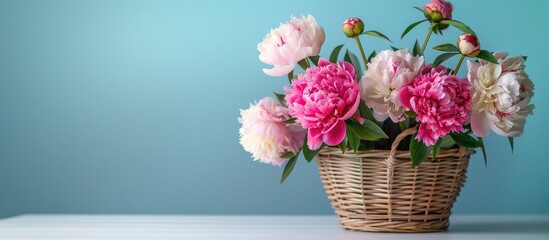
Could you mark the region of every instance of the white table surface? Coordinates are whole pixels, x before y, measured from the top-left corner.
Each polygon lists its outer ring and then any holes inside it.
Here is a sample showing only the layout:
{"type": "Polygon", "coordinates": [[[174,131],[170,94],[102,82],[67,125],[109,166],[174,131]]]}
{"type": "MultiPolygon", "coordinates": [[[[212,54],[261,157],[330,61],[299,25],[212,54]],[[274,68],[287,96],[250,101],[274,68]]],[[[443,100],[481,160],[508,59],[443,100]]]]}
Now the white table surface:
{"type": "Polygon", "coordinates": [[[549,240],[549,215],[533,216],[473,215],[455,216],[451,217],[451,227],[449,232],[435,233],[412,234],[370,233],[348,231],[340,227],[335,216],[205,216],[183,215],[23,215],[0,220],[0,239],[153,239],[157,240],[170,239],[237,239],[241,240],[254,239],[262,240],[271,239],[283,240],[296,239],[312,239],[316,240],[331,239],[360,240],[369,239],[383,240],[388,239],[416,239],[427,240],[434,239],[438,240],[451,239],[494,239],[503,240],[510,239],[529,240],[538,239],[549,240]]]}

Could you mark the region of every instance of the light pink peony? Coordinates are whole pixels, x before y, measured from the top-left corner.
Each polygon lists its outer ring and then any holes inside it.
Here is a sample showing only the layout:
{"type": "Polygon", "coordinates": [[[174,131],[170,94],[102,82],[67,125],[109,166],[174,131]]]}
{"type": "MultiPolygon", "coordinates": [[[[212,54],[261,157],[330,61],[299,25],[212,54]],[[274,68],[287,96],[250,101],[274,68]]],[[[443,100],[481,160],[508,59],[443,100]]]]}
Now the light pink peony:
{"type": "Polygon", "coordinates": [[[291,21],[281,24],[277,29],[272,29],[270,33],[266,35],[261,43],[257,47],[260,52],[259,59],[266,64],[274,65],[272,69],[262,69],[266,74],[272,76],[282,76],[291,72],[299,61],[310,56],[316,56],[320,51],[321,47],[325,40],[325,33],[323,29],[317,26],[316,19],[310,15],[299,19],[292,16],[291,21]]]}
{"type": "Polygon", "coordinates": [[[493,54],[500,64],[495,64],[482,60],[478,62],[468,61],[468,78],[472,86],[473,101],[473,105],[471,113],[471,126],[474,133],[478,136],[482,137],[488,135],[490,129],[502,136],[515,137],[519,136],[523,133],[526,117],[532,113],[534,106],[530,101],[534,94],[534,85],[524,70],[525,68],[523,56],[519,56],[508,58],[506,52],[497,52],[493,54]]]}
{"type": "Polygon", "coordinates": [[[448,20],[452,19],[452,16],[453,6],[451,3],[444,0],[432,0],[424,6],[424,13],[425,15],[430,21],[435,22],[439,22],[442,20],[448,20]]]}
{"type": "Polygon", "coordinates": [[[439,139],[451,132],[460,132],[464,130],[463,125],[468,122],[471,103],[470,85],[466,79],[460,79],[454,75],[447,75],[445,67],[439,66],[435,68],[428,66],[424,68],[421,74],[416,77],[411,85],[401,90],[398,97],[401,104],[414,111],[417,115],[416,121],[421,122],[416,139],[423,141],[427,145],[434,145],[439,139]]]}
{"type": "Polygon", "coordinates": [[[282,122],[291,118],[288,114],[288,109],[275,102],[272,98],[266,97],[258,102],[256,105],[251,105],[249,109],[241,110],[241,117],[239,121],[242,125],[239,131],[240,135],[240,142],[244,149],[252,154],[253,160],[258,160],[264,163],[269,163],[276,166],[280,166],[287,160],[279,157],[285,153],[290,152],[297,154],[302,146],[306,132],[299,124],[288,125],[282,122]]]}
{"type": "Polygon", "coordinates": [[[396,51],[388,50],[382,51],[371,60],[368,64],[368,68],[361,80],[360,85],[360,92],[362,99],[364,99],[368,107],[372,108],[374,112],[374,117],[379,121],[384,121],[389,116],[394,123],[405,120],[404,113],[406,109],[397,101],[397,92],[402,88],[410,84],[423,68],[424,60],[422,56],[415,57],[407,50],[402,49],[396,51]]]}
{"type": "Polygon", "coordinates": [[[360,100],[355,71],[352,65],[346,62],[332,63],[325,59],[321,58],[318,63],[317,67],[307,69],[306,73],[300,75],[297,79],[292,82],[292,88],[286,88],[286,99],[288,106],[290,115],[296,118],[298,123],[301,123],[302,127],[308,129],[308,147],[313,150],[319,148],[323,142],[331,146],[337,145],[344,139],[346,132],[345,120],[351,117],[356,113],[360,100]]]}

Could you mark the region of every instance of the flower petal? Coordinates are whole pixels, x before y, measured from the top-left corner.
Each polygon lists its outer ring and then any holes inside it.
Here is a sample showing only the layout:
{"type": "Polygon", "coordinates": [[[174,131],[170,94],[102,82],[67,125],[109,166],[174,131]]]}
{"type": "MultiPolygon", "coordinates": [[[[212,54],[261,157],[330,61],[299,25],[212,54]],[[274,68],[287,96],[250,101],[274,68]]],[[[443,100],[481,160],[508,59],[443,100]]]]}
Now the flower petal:
{"type": "Polygon", "coordinates": [[[322,138],[322,135],[313,136],[313,135],[309,133],[311,133],[311,129],[309,129],[309,132],[307,140],[307,144],[310,150],[314,150],[319,149],[323,142],[322,138]]]}
{"type": "Polygon", "coordinates": [[[284,65],[280,66],[275,66],[271,69],[263,69],[263,72],[268,75],[271,76],[277,77],[286,75],[292,71],[294,69],[295,65],[284,65]]]}
{"type": "Polygon", "coordinates": [[[471,127],[474,133],[479,137],[484,137],[488,135],[490,129],[488,120],[487,119],[485,115],[485,112],[472,111],[471,116],[471,127]]]}
{"type": "Polygon", "coordinates": [[[398,93],[398,95],[397,99],[400,103],[403,106],[409,109],[412,109],[410,102],[412,96],[408,88],[409,87],[404,87],[398,93]]]}
{"type": "Polygon", "coordinates": [[[323,139],[325,143],[331,146],[334,146],[342,142],[345,137],[346,129],[345,122],[340,120],[336,124],[330,131],[323,135],[323,139]]]}

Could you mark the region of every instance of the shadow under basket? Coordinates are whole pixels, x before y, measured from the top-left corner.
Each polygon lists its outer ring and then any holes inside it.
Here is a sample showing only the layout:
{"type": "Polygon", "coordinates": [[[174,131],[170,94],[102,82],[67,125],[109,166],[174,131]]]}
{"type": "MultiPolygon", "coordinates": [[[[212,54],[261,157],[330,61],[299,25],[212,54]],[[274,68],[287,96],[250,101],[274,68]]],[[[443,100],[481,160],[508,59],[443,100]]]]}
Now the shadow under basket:
{"type": "Polygon", "coordinates": [[[463,148],[440,149],[436,159],[429,158],[415,168],[411,168],[411,160],[409,151],[396,151],[397,142],[390,150],[374,150],[355,153],[351,151],[343,154],[339,148],[323,148],[317,156],[318,165],[322,182],[332,206],[339,219],[340,224],[346,229],[362,231],[385,232],[429,232],[446,231],[449,226],[449,218],[452,206],[456,199],[466,179],[466,173],[470,156],[474,151],[463,148]]]}

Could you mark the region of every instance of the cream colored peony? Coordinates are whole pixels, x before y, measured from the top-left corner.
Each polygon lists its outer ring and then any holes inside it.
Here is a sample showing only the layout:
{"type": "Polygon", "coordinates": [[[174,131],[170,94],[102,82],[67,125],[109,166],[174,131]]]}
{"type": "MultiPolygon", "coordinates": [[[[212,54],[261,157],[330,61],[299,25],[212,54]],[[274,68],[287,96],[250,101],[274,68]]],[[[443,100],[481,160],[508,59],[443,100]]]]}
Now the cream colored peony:
{"type": "Polygon", "coordinates": [[[397,51],[387,50],[381,52],[372,59],[368,64],[368,70],[366,70],[364,75],[359,83],[361,98],[364,99],[367,106],[373,109],[375,118],[379,121],[383,121],[389,117],[394,123],[405,120],[404,113],[406,109],[401,105],[397,99],[397,94],[400,89],[410,84],[419,73],[424,64],[424,58],[421,56],[415,57],[408,50],[402,49],[397,51]]]}
{"type": "Polygon", "coordinates": [[[473,104],[471,114],[471,126],[473,131],[477,136],[482,137],[488,135],[490,129],[502,136],[515,137],[519,136],[523,133],[526,117],[532,113],[534,106],[530,101],[534,94],[534,85],[525,72],[524,60],[522,56],[507,58],[508,53],[502,52],[497,52],[493,54],[500,64],[495,64],[482,60],[478,62],[468,61],[468,80],[470,81],[472,88],[473,104]]]}

